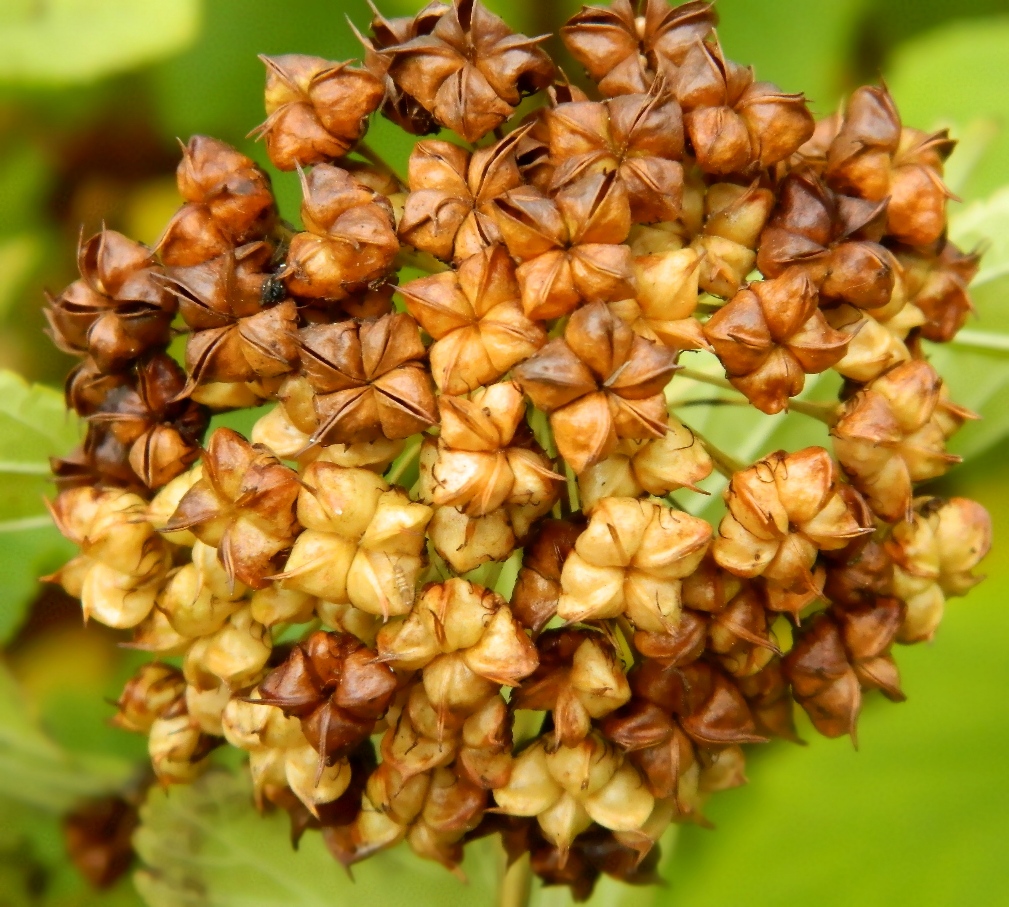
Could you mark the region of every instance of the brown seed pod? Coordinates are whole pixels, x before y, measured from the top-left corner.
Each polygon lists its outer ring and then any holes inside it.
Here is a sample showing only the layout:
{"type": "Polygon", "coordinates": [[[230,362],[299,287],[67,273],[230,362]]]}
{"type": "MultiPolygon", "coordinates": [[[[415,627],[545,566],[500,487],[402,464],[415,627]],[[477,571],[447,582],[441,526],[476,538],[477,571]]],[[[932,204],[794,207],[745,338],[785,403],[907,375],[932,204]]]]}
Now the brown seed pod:
{"type": "Polygon", "coordinates": [[[346,155],[366,132],[369,117],[383,102],[382,82],[370,72],[320,58],[294,54],[275,57],[259,56],[267,70],[265,101],[267,119],[256,131],[257,136],[265,139],[268,153],[273,164],[282,170],[328,162],[346,155]]]}
{"type": "Polygon", "coordinates": [[[269,178],[252,160],[225,143],[205,136],[193,136],[183,150],[183,157],[177,169],[178,189],[185,203],[168,224],[157,244],[157,250],[164,264],[170,266],[190,266],[206,261],[244,244],[264,239],[274,224],[276,209],[269,178]]]}

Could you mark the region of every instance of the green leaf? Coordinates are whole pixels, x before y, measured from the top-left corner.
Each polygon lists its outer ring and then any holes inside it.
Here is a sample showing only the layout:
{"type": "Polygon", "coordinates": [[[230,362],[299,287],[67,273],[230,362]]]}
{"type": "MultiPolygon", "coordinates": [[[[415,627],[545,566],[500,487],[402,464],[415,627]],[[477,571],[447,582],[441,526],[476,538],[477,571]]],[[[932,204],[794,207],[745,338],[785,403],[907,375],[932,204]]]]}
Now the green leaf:
{"type": "MultiPolygon", "coordinates": [[[[1000,126],[999,132],[967,183],[957,190],[966,199],[984,198],[1005,183],[1009,167],[1009,93],[1005,91],[1006,61],[1009,57],[1009,17],[1001,16],[949,23],[909,41],[899,47],[886,71],[887,83],[897,102],[905,123],[923,129],[952,125],[955,136],[961,136],[970,122],[981,119],[992,121],[1000,126]]],[[[901,15],[907,12],[901,4],[901,15]]]]}
{"type": "Polygon", "coordinates": [[[44,503],[45,496],[53,491],[49,476],[49,456],[65,455],[80,440],[81,428],[78,418],[67,411],[60,393],[48,387],[32,385],[13,372],[0,371],[0,584],[0,642],[5,641],[21,621],[24,608],[37,591],[37,577],[56,568],[71,551],[50,523],[44,503]]]}
{"type": "Polygon", "coordinates": [[[464,868],[470,879],[466,886],[440,866],[413,856],[404,845],[355,866],[353,882],[327,851],[319,833],[308,832],[296,852],[291,848],[287,815],[282,810],[260,816],[254,808],[246,771],[238,775],[215,770],[191,785],[165,791],[152,789],[141,811],[141,824],[133,840],[144,866],[135,877],[137,887],[150,907],[329,907],[360,902],[388,907],[445,907],[493,903],[497,858],[490,841],[471,844],[464,868]]]}
{"type": "Polygon", "coordinates": [[[44,514],[43,496],[47,488],[47,480],[50,473],[49,457],[64,455],[81,439],[81,426],[76,416],[66,410],[62,395],[56,390],[39,385],[30,385],[17,374],[9,371],[0,371],[0,486],[0,529],[5,522],[44,514]]]}
{"type": "Polygon", "coordinates": [[[112,73],[125,71],[176,52],[191,42],[197,33],[200,16],[200,0],[67,0],[48,0],[44,4],[32,0],[5,0],[0,13],[0,82],[35,83],[67,83],[93,80],[112,73]]]}
{"type": "Polygon", "coordinates": [[[120,789],[130,778],[133,768],[131,762],[103,755],[66,751],[51,740],[26,711],[26,697],[6,667],[0,662],[0,796],[52,811],[63,811],[83,797],[96,796],[120,789]]]}

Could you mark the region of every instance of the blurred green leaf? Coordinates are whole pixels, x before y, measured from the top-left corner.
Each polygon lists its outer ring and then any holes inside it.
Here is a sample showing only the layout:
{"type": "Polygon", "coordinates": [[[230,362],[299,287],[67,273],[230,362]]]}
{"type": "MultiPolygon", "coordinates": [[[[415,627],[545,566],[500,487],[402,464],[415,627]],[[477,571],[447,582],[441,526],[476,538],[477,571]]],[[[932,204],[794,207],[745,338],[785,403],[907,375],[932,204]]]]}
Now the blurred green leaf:
{"type": "Polygon", "coordinates": [[[187,45],[196,36],[200,15],[199,0],[57,0],[41,3],[34,0],[6,0],[0,11],[0,81],[26,83],[65,83],[93,80],[111,73],[124,71],[172,53],[187,45]]]}
{"type": "Polygon", "coordinates": [[[280,810],[261,816],[254,809],[246,770],[239,775],[215,770],[191,785],[173,788],[170,792],[153,788],[141,810],[141,823],[133,842],[145,866],[135,876],[137,887],[150,907],[326,907],[359,901],[390,907],[445,907],[492,903],[497,863],[490,841],[471,844],[465,865],[470,881],[466,886],[440,866],[413,856],[404,845],[355,866],[353,882],[328,852],[319,834],[310,832],[303,838],[297,852],[291,848],[287,815],[280,810]]]}
{"type": "Polygon", "coordinates": [[[969,123],[979,119],[991,120],[999,125],[1000,131],[969,180],[959,191],[967,199],[983,198],[1004,184],[1009,172],[1009,100],[1006,84],[1009,79],[1009,16],[952,23],[907,42],[897,49],[887,70],[887,82],[899,106],[905,124],[927,129],[943,125],[953,125],[955,134],[962,134],[969,123]]]}
{"type": "Polygon", "coordinates": [[[0,664],[0,796],[49,810],[62,811],[73,805],[79,798],[99,795],[120,789],[132,774],[132,763],[109,756],[67,752],[56,744],[39,727],[26,710],[26,698],[6,666],[0,664]]]}
{"type": "Polygon", "coordinates": [[[80,426],[76,416],[67,413],[61,394],[50,388],[29,384],[12,372],[0,370],[0,580],[4,584],[0,593],[0,641],[6,640],[19,624],[25,608],[37,589],[37,576],[54,568],[65,558],[68,548],[52,525],[45,508],[44,497],[51,489],[48,457],[66,454],[80,438],[80,426]]]}
{"type": "Polygon", "coordinates": [[[6,318],[13,303],[39,262],[43,251],[43,244],[39,236],[29,233],[22,233],[0,241],[0,321],[6,318]]]}
{"type": "Polygon", "coordinates": [[[0,532],[9,532],[46,525],[43,497],[48,488],[49,457],[64,455],[80,440],[81,430],[78,418],[67,411],[61,394],[54,389],[39,385],[30,385],[18,375],[9,371],[0,371],[0,532]]]}

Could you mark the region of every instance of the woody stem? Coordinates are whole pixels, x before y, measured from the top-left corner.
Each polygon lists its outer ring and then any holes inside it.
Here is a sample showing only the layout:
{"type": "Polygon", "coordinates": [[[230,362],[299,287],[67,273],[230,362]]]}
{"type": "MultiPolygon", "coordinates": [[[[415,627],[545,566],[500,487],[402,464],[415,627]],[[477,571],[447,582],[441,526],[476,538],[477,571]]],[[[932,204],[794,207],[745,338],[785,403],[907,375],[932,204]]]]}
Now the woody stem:
{"type": "Polygon", "coordinates": [[[366,142],[362,140],[355,146],[354,151],[366,160],[379,171],[395,179],[400,186],[406,187],[407,183],[385,159],[379,154],[366,142]]]}

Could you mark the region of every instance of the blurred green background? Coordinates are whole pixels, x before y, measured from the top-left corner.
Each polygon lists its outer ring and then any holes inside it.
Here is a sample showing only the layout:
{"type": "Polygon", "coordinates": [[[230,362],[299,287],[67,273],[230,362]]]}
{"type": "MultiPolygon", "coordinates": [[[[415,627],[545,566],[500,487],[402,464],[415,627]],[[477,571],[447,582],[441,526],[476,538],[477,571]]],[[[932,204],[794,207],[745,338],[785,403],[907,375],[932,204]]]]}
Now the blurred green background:
{"type": "MultiPolygon", "coordinates": [[[[137,660],[99,627],[82,630],[78,607],[33,578],[58,566],[69,551],[43,515],[45,456],[66,450],[76,432],[55,392],[29,387],[10,373],[57,389],[70,363],[42,336],[43,287],[56,292],[73,279],[76,238],[104,224],[151,243],[175,207],[176,140],[202,131],[232,142],[265,164],[264,150],[244,137],[262,118],[260,53],[302,52],[341,60],[359,54],[344,16],[365,28],[370,15],[364,0],[7,0],[0,3],[0,370],[0,708],[0,905],[130,905],[142,903],[128,879],[110,892],[93,893],[65,860],[59,816],[81,796],[116,788],[132,775],[144,742],[108,727],[109,705],[137,660]]],[[[909,702],[899,706],[870,698],[862,718],[857,753],[848,742],[811,739],[807,747],[772,744],[750,758],[749,786],[715,797],[707,812],[717,829],[683,828],[663,861],[664,888],[624,889],[604,881],[592,903],[721,907],[733,905],[1009,904],[1009,626],[1004,605],[1009,589],[1009,446],[1009,340],[1001,352],[953,351],[942,359],[958,399],[984,412],[987,422],[966,432],[958,449],[974,457],[936,487],[942,493],[963,493],[985,502],[995,518],[996,549],[983,568],[989,580],[965,599],[953,600],[934,644],[897,651],[909,702]]],[[[949,126],[962,141],[947,174],[961,201],[953,205],[954,237],[990,244],[973,329],[1009,337],[1009,137],[1009,0],[719,0],[721,40],[731,58],[754,65],[758,76],[809,96],[818,114],[830,113],[853,86],[884,77],[909,124],[925,128],[949,126]]],[[[237,781],[154,796],[139,847],[148,866],[140,883],[150,903],[160,905],[337,905],[358,897],[378,905],[490,903],[496,878],[493,854],[467,859],[468,888],[441,870],[395,855],[362,867],[352,888],[315,837],[291,854],[283,818],[254,819],[237,781]]],[[[527,34],[551,32],[578,7],[568,0],[499,0],[489,4],[527,34]]],[[[402,168],[410,144],[380,120],[369,141],[402,168]]],[[[295,218],[299,191],[292,175],[274,174],[282,211],[295,218]]],[[[387,15],[413,13],[419,3],[383,0],[387,15]]],[[[537,893],[536,904],[566,904],[566,891],[537,893]]],[[[562,63],[574,79],[581,75],[568,59],[562,63]]]]}

